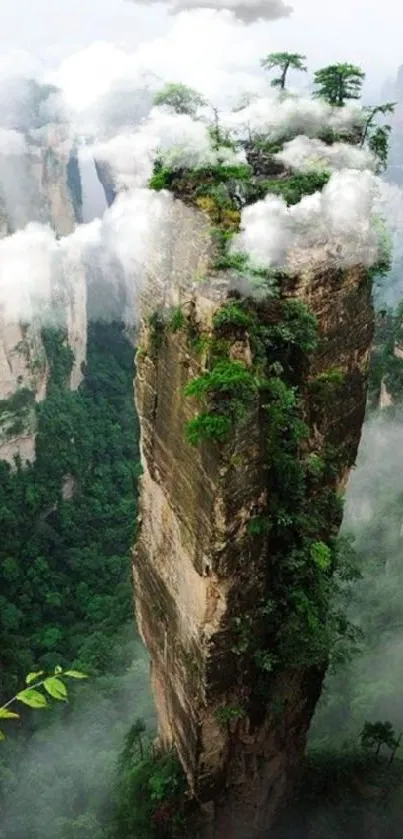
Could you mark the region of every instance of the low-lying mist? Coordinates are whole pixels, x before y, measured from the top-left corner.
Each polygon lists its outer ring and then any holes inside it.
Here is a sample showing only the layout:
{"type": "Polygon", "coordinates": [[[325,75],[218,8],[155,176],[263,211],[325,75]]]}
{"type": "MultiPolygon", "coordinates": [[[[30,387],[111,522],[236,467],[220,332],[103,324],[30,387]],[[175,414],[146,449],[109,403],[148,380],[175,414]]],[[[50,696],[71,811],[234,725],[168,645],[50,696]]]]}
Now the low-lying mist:
{"type": "Polygon", "coordinates": [[[390,720],[398,732],[403,731],[403,687],[401,677],[403,665],[403,603],[401,595],[403,583],[403,416],[401,411],[388,410],[371,413],[364,426],[356,467],[351,475],[347,490],[343,531],[355,537],[354,546],[358,554],[361,579],[355,584],[353,600],[350,607],[350,618],[362,629],[364,636],[360,650],[347,665],[328,677],[312,728],[311,737],[313,745],[326,744],[345,746],[355,740],[358,744],[358,737],[365,721],[390,720]]]}
{"type": "Polygon", "coordinates": [[[2,754],[7,760],[7,769],[1,764],[3,794],[5,803],[0,816],[0,839],[42,839],[47,832],[55,839],[74,837],[78,839],[104,839],[108,836],[113,808],[118,756],[124,744],[124,738],[135,719],[142,718],[151,733],[155,730],[155,714],[149,686],[149,662],[141,643],[136,638],[133,624],[124,629],[117,640],[115,655],[120,656],[119,645],[123,643],[132,650],[133,664],[121,676],[105,675],[91,679],[83,686],[70,686],[70,704],[66,707],[55,707],[48,712],[49,720],[44,722],[43,711],[37,713],[40,727],[33,730],[28,738],[13,738],[2,745],[2,754]]]}

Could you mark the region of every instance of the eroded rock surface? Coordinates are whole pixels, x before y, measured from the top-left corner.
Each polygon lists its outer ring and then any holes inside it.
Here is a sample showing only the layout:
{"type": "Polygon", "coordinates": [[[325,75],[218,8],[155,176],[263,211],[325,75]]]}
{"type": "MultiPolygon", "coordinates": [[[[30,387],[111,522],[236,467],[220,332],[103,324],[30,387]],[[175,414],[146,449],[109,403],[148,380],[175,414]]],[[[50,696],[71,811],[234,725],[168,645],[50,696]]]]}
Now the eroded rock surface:
{"type": "MultiPolygon", "coordinates": [[[[259,695],[247,652],[240,663],[235,653],[234,621],[240,616],[250,614],[270,588],[271,546],[268,535],[251,535],[247,524],[267,503],[261,415],[257,404],[227,444],[218,446],[206,440],[194,448],[185,440],[184,425],[195,413],[195,401],[184,396],[184,386],[204,369],[205,357],[196,349],[195,336],[211,336],[213,314],[225,303],[228,287],[221,276],[202,283],[199,276],[207,277],[211,246],[208,221],[204,215],[175,201],[176,226],[169,258],[153,270],[142,300],[142,320],[138,342],[136,396],[141,428],[141,450],[144,473],[141,479],[139,533],[134,555],[134,578],[138,626],[152,659],[152,683],[158,711],[160,739],[176,746],[193,794],[206,814],[206,836],[234,839],[257,836],[271,823],[298,769],[310,721],[320,693],[326,667],[286,667],[272,678],[270,702],[259,695]],[[176,331],[164,330],[160,337],[148,319],[158,306],[167,312],[179,305],[186,318],[185,328],[176,331]],[[242,707],[242,715],[229,715],[223,723],[222,709],[242,707]]],[[[320,453],[326,445],[337,448],[339,455],[331,490],[342,491],[355,460],[365,411],[367,372],[373,325],[370,288],[364,270],[330,271],[316,267],[314,272],[305,271],[282,285],[281,298],[300,298],[318,318],[319,346],[310,356],[300,384],[309,436],[305,445],[307,453],[320,453]],[[311,395],[310,382],[336,368],[342,382],[319,410],[311,395]]],[[[233,336],[231,355],[249,365],[253,362],[249,337],[233,336]]],[[[275,320],[277,303],[265,303],[268,322],[275,320]]],[[[328,531],[336,531],[332,520],[328,531]]]]}

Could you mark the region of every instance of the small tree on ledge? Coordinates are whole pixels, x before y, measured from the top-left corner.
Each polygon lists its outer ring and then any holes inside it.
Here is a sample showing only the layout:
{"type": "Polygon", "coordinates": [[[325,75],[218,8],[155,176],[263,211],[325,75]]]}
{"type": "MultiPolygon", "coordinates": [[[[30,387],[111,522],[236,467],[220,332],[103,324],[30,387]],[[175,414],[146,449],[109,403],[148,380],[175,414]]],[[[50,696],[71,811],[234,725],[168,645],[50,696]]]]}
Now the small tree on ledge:
{"type": "Polygon", "coordinates": [[[389,102],[376,106],[367,106],[363,109],[367,116],[363,129],[361,148],[367,142],[369,148],[375,155],[378,159],[379,163],[378,167],[380,171],[386,168],[389,148],[389,138],[392,126],[388,124],[378,125],[374,124],[375,119],[380,115],[393,114],[397,103],[395,102],[389,102]]]}
{"type": "Polygon", "coordinates": [[[365,73],[357,66],[347,63],[339,63],[337,64],[329,65],[315,72],[314,77],[314,85],[316,88],[313,95],[317,98],[321,98],[333,106],[342,107],[347,100],[360,99],[363,82],[365,78],[365,73]]]}
{"type": "Polygon", "coordinates": [[[198,108],[207,104],[202,96],[195,90],[181,83],[167,83],[164,88],[155,94],[153,102],[155,106],[167,106],[171,108],[178,114],[185,114],[191,116],[195,116],[198,108]]]}
{"type": "Polygon", "coordinates": [[[273,79],[270,83],[272,87],[276,87],[283,91],[285,88],[287,74],[289,69],[295,69],[303,72],[307,72],[307,68],[304,63],[306,56],[301,54],[285,52],[280,52],[276,53],[271,53],[261,60],[261,66],[268,71],[274,68],[279,68],[281,71],[281,75],[273,79]]]}

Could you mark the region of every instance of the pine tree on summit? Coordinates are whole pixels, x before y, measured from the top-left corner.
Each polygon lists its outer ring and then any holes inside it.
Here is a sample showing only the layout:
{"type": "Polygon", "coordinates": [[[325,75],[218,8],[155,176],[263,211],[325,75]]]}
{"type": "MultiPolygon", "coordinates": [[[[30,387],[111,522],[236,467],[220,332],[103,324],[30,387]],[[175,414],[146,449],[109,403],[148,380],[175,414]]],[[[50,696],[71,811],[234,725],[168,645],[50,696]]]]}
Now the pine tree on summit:
{"type": "Polygon", "coordinates": [[[314,97],[323,99],[331,105],[337,107],[342,107],[347,100],[360,99],[363,82],[365,78],[365,74],[358,66],[347,63],[339,63],[337,64],[329,65],[315,72],[314,77],[314,85],[316,89],[314,92],[314,97]]]}
{"type": "Polygon", "coordinates": [[[295,69],[303,72],[307,72],[307,68],[304,63],[306,56],[301,54],[285,52],[280,52],[276,53],[271,53],[261,60],[261,66],[268,71],[274,68],[279,68],[281,71],[281,75],[273,79],[270,83],[272,87],[276,87],[283,91],[285,90],[286,79],[289,69],[295,69]]]}

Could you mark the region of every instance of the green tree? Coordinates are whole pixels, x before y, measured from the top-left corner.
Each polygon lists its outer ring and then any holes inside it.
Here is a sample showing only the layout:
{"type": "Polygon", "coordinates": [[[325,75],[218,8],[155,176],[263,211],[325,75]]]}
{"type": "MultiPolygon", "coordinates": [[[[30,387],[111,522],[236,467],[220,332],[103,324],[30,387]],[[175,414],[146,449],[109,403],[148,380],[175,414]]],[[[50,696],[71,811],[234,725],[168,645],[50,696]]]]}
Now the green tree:
{"type": "Polygon", "coordinates": [[[378,721],[374,723],[365,722],[364,726],[361,732],[360,738],[362,747],[366,749],[371,749],[375,748],[375,756],[378,757],[382,746],[386,746],[391,752],[391,757],[390,761],[391,763],[400,743],[402,735],[398,737],[395,732],[392,725],[389,721],[383,722],[378,721]]]}
{"type": "Polygon", "coordinates": [[[363,82],[365,78],[365,74],[358,66],[347,63],[339,63],[327,66],[315,72],[314,77],[314,97],[323,99],[333,106],[342,107],[347,100],[356,99],[360,99],[363,82]]]}
{"type": "Polygon", "coordinates": [[[367,117],[363,129],[363,133],[361,143],[361,147],[363,146],[370,132],[371,127],[372,127],[376,116],[380,114],[385,115],[389,113],[393,115],[397,102],[389,102],[382,105],[372,106],[365,106],[363,109],[367,117]]]}
{"type": "Polygon", "coordinates": [[[389,148],[389,138],[391,130],[391,125],[387,124],[381,125],[375,123],[376,118],[388,114],[393,114],[397,103],[388,102],[382,105],[372,106],[365,106],[364,111],[366,118],[362,131],[361,148],[367,142],[368,146],[378,159],[379,163],[379,170],[386,168],[389,148]]]}
{"type": "Polygon", "coordinates": [[[270,83],[272,87],[277,87],[281,90],[285,90],[286,79],[289,69],[295,69],[303,72],[307,72],[307,68],[304,63],[306,56],[297,53],[281,52],[269,53],[265,58],[261,60],[261,65],[264,69],[269,70],[277,68],[281,71],[281,75],[273,79],[270,83]]]}
{"type": "Polygon", "coordinates": [[[181,83],[167,83],[164,88],[156,93],[153,101],[155,106],[167,106],[171,108],[178,114],[186,114],[190,116],[195,116],[198,108],[207,104],[204,98],[195,90],[181,83]]]}
{"type": "Polygon", "coordinates": [[[378,167],[380,171],[386,168],[389,149],[389,137],[391,129],[391,125],[386,125],[384,126],[378,126],[371,134],[368,141],[368,145],[373,154],[378,158],[379,162],[378,167]]]}

